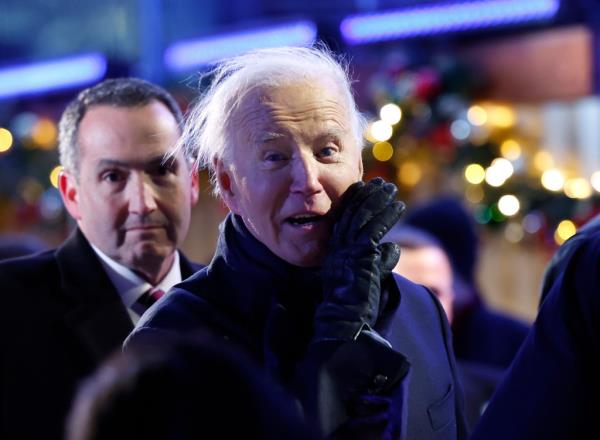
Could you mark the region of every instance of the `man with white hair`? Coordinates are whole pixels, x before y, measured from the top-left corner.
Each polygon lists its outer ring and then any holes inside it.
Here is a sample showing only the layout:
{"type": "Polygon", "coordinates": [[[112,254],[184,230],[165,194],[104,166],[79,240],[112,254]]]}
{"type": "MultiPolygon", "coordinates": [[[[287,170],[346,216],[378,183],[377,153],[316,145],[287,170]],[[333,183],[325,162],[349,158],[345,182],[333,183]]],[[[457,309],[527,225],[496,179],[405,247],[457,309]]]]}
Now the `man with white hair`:
{"type": "Polygon", "coordinates": [[[247,351],[297,399],[309,421],[315,423],[323,435],[339,438],[384,438],[445,439],[466,438],[460,387],[457,381],[449,328],[441,305],[429,291],[391,273],[400,255],[396,244],[378,242],[398,220],[405,206],[395,200],[397,187],[378,178],[363,184],[361,150],[364,122],[354,101],[345,68],[324,48],[274,48],[254,51],[223,62],[214,72],[214,80],[189,115],[181,145],[198,156],[198,165],[210,168],[216,190],[231,212],[222,224],[215,255],[209,266],[179,285],[141,320],[126,342],[126,347],[155,342],[164,332],[186,334],[206,327],[247,351]]]}

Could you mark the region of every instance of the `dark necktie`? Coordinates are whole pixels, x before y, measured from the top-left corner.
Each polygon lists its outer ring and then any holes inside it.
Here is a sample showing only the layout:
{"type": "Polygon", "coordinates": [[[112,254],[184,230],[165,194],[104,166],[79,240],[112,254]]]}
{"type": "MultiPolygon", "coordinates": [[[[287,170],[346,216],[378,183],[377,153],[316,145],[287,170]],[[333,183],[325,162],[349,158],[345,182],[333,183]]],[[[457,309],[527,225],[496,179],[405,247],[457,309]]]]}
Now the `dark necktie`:
{"type": "Polygon", "coordinates": [[[166,293],[158,288],[150,288],[143,294],[139,297],[135,304],[136,307],[133,309],[137,312],[141,314],[144,312],[159,299],[166,293]]]}

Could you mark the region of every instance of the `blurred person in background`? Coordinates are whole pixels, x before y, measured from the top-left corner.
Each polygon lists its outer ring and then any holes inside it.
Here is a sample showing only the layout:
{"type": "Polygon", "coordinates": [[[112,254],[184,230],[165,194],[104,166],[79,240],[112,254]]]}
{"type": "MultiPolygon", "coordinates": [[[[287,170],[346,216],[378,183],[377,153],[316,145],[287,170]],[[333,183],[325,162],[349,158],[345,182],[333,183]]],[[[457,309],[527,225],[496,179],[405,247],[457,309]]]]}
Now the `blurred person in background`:
{"type": "Polygon", "coordinates": [[[480,295],[475,276],[479,247],[479,240],[472,217],[456,197],[443,196],[412,208],[403,219],[403,223],[426,231],[439,241],[449,258],[453,272],[455,297],[453,311],[453,340],[455,355],[462,360],[506,369],[512,361],[528,332],[529,326],[525,323],[502,313],[491,310],[484,302],[480,295]]]}
{"type": "Polygon", "coordinates": [[[67,428],[67,440],[113,440],[117,439],[140,440],[181,440],[216,439],[313,440],[319,437],[306,426],[295,402],[263,371],[240,351],[234,349],[207,333],[191,335],[171,341],[155,341],[150,345],[116,354],[103,364],[93,376],[86,380],[80,388],[71,411],[67,428]]]}
{"type": "MultiPolygon", "coordinates": [[[[425,285],[436,295],[442,305],[452,328],[454,321],[454,304],[455,298],[453,273],[450,261],[442,246],[437,239],[425,231],[399,223],[384,237],[384,241],[390,241],[400,246],[401,255],[394,271],[416,283],[425,285]]],[[[462,384],[465,398],[465,415],[470,428],[474,427],[484,410],[504,372],[503,368],[478,362],[464,360],[457,356],[457,362],[459,378],[462,384]]]]}
{"type": "Polygon", "coordinates": [[[107,80],[82,92],[68,105],[60,120],[59,147],[62,170],[59,179],[59,189],[66,208],[78,225],[69,238],[58,248],[33,256],[0,263],[0,283],[3,287],[0,320],[2,330],[0,400],[0,437],[4,439],[63,439],[65,418],[78,382],[121,345],[139,317],[156,297],[198,269],[178,249],[188,231],[192,208],[198,197],[197,175],[192,171],[192,160],[181,153],[164,162],[165,155],[180,137],[181,111],[172,97],[160,87],[139,79],[124,78],[107,80]]]}
{"type": "Polygon", "coordinates": [[[363,169],[361,154],[364,122],[356,107],[346,69],[325,47],[290,47],[256,50],[225,61],[215,68],[213,81],[188,116],[182,143],[211,171],[216,190],[231,211],[221,226],[215,255],[209,266],[179,285],[144,316],[126,342],[126,350],[169,333],[181,335],[206,327],[223,337],[223,343],[236,342],[299,401],[308,420],[325,436],[336,438],[429,439],[458,439],[466,437],[461,392],[451,347],[450,332],[444,312],[431,292],[391,272],[398,259],[397,245],[379,241],[398,220],[404,208],[396,199],[397,187],[378,178],[365,183],[361,181],[363,169]]]}
{"type": "Polygon", "coordinates": [[[40,239],[32,235],[20,234],[7,234],[0,234],[0,260],[19,257],[38,253],[48,249],[48,245],[40,239]]]}
{"type": "Polygon", "coordinates": [[[473,435],[473,439],[489,440],[512,439],[516,440],[543,439],[569,439],[598,438],[599,432],[596,419],[599,406],[597,400],[600,393],[600,255],[600,230],[597,216],[581,229],[579,233],[561,246],[549,265],[543,283],[545,297],[530,331],[512,365],[489,404],[473,435]]]}

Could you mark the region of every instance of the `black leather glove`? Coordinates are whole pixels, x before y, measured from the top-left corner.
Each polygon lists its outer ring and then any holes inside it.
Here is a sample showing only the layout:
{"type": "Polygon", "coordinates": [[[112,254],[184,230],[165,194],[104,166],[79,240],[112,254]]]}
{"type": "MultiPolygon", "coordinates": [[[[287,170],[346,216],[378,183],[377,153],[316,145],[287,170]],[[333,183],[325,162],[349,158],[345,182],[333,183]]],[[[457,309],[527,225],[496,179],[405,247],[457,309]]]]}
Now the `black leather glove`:
{"type": "Polygon", "coordinates": [[[382,282],[391,272],[399,259],[399,247],[392,243],[379,244],[380,240],[399,219],[405,208],[404,204],[395,200],[397,189],[392,183],[386,183],[382,178],[376,178],[367,183],[359,182],[352,185],[342,197],[340,219],[334,226],[330,253],[325,259],[323,266],[324,299],[317,309],[315,317],[315,329],[313,342],[329,340],[351,340],[356,338],[365,325],[373,327],[378,317],[382,282]]]}

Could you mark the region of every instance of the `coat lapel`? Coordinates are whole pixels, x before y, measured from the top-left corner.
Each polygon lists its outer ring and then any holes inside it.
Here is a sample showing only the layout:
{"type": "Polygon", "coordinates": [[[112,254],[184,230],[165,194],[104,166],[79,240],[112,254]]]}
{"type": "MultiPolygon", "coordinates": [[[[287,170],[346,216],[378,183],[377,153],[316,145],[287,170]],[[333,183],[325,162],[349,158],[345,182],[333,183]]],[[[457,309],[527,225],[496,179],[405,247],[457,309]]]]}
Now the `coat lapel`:
{"type": "Polygon", "coordinates": [[[60,272],[62,293],[69,299],[72,305],[65,315],[65,321],[67,325],[76,335],[96,362],[100,362],[113,352],[121,347],[124,340],[133,328],[132,322],[119,296],[102,267],[95,253],[78,228],[55,253],[60,272]]]}

